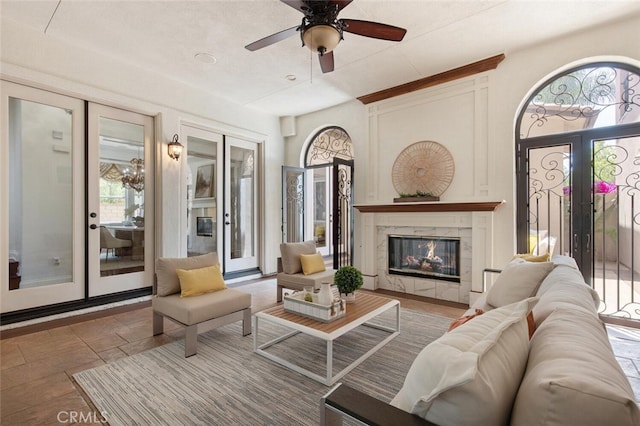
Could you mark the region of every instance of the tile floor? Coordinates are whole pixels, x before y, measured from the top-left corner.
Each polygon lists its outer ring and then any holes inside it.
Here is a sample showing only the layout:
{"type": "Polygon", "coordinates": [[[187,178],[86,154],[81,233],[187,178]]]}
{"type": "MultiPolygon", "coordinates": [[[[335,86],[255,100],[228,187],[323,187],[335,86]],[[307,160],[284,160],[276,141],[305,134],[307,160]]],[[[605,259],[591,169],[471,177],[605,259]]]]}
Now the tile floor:
{"type": "MultiPolygon", "coordinates": [[[[152,336],[150,301],[113,309],[26,327],[4,331],[0,342],[1,356],[0,405],[0,425],[57,425],[72,422],[74,416],[84,424],[91,423],[100,424],[100,418],[88,399],[74,382],[72,375],[77,372],[100,365],[183,338],[183,330],[167,320],[164,335],[152,336]]],[[[612,330],[612,343],[620,362],[636,389],[636,397],[640,402],[640,331],[616,326],[612,330]]],[[[275,279],[264,279],[247,282],[242,288],[253,293],[253,310],[259,310],[275,304],[275,279]]],[[[400,300],[403,307],[454,318],[460,316],[464,309],[400,297],[394,294],[400,300]]]]}
{"type": "Polygon", "coordinates": [[[635,393],[636,401],[640,405],[640,329],[636,328],[623,327],[617,325],[607,324],[607,330],[612,347],[618,361],[628,378],[635,393]]]}

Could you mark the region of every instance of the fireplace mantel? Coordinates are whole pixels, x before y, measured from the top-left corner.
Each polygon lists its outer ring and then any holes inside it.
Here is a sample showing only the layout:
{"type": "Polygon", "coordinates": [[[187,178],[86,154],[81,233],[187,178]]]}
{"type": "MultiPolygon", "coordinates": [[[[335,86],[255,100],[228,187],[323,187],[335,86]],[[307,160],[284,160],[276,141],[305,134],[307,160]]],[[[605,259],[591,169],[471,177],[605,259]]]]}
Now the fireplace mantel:
{"type": "Polygon", "coordinates": [[[482,286],[483,269],[493,263],[494,210],[506,202],[502,201],[472,201],[448,202],[414,202],[379,204],[362,204],[354,206],[360,211],[359,224],[362,241],[358,252],[365,288],[371,290],[379,288],[466,304],[474,302],[483,291],[482,286]],[[410,235],[430,237],[460,237],[461,243],[460,283],[449,282],[433,278],[399,277],[388,273],[388,235],[410,235]]]}
{"type": "Polygon", "coordinates": [[[404,213],[427,212],[492,212],[506,201],[491,201],[489,202],[434,202],[414,203],[410,202],[406,203],[382,204],[353,205],[360,213],[404,213]]]}

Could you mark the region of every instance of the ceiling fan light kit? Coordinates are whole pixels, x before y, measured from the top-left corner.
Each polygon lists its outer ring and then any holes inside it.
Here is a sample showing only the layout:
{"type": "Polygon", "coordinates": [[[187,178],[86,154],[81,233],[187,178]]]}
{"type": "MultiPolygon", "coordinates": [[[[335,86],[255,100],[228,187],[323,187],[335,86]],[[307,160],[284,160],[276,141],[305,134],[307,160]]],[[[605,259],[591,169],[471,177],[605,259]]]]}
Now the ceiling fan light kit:
{"type": "Polygon", "coordinates": [[[375,22],[337,18],[340,11],[350,4],[353,0],[280,0],[304,14],[301,25],[280,31],[249,44],[244,47],[252,52],[283,40],[299,31],[303,45],[308,47],[312,51],[318,53],[322,72],[326,73],[334,70],[333,51],[343,38],[343,31],[367,37],[398,42],[402,40],[406,33],[406,29],[385,24],[375,22]]]}
{"type": "Polygon", "coordinates": [[[308,47],[311,51],[316,52],[323,56],[326,53],[332,52],[339,43],[342,37],[340,32],[333,26],[325,24],[319,24],[306,28],[302,35],[303,44],[308,47]]]}

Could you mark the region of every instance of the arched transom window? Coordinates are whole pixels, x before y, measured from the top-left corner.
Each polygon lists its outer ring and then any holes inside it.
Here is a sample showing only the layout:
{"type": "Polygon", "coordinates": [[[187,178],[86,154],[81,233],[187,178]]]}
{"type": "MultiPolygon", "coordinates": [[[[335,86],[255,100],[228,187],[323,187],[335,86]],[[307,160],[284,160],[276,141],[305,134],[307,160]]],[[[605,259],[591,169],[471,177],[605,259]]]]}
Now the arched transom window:
{"type": "Polygon", "coordinates": [[[631,123],[640,122],[640,76],[630,67],[623,64],[601,63],[594,63],[586,67],[575,68],[560,75],[556,75],[531,97],[519,120],[519,137],[523,139],[631,123]]]}
{"type": "Polygon", "coordinates": [[[334,126],[330,126],[322,129],[315,134],[308,147],[305,158],[305,167],[309,167],[332,164],[335,157],[351,161],[354,157],[353,145],[350,137],[346,131],[340,127],[334,126]]]}

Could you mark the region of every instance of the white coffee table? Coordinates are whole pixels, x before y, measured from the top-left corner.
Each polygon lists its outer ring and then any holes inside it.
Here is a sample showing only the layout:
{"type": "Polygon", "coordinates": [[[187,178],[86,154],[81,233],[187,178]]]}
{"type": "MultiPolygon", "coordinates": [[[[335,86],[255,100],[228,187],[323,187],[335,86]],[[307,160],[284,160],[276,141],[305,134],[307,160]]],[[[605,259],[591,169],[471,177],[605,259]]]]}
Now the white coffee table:
{"type": "Polygon", "coordinates": [[[344,317],[329,323],[325,323],[285,311],[282,304],[257,313],[253,317],[253,343],[255,352],[279,364],[328,386],[332,385],[399,334],[399,326],[400,306],[399,301],[366,293],[358,292],[355,303],[347,305],[347,311],[344,317]],[[318,338],[326,342],[326,375],[322,376],[267,351],[268,347],[301,333],[318,338]],[[334,340],[359,326],[368,326],[391,333],[367,352],[338,372],[333,373],[333,344],[334,340]],[[259,345],[260,322],[268,322],[280,325],[292,330],[284,335],[259,345]],[[395,308],[395,327],[389,327],[368,323],[372,319],[393,308],[395,308]]]}

